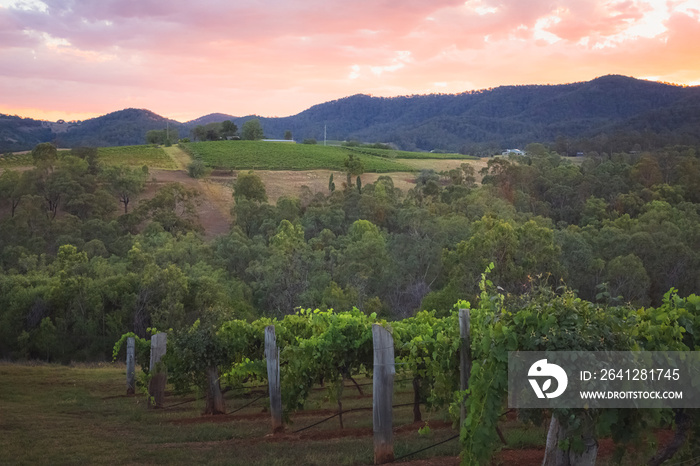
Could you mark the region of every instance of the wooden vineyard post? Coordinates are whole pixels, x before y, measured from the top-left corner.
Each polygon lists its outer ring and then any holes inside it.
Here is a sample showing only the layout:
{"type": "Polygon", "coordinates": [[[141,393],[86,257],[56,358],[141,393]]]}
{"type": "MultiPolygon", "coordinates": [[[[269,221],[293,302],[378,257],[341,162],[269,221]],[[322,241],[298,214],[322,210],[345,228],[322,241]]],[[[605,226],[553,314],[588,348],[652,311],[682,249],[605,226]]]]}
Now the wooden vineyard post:
{"type": "Polygon", "coordinates": [[[274,325],[270,325],[265,328],[265,355],[267,363],[267,369],[272,428],[272,433],[277,433],[283,431],[282,416],[281,390],[280,383],[279,349],[277,347],[275,329],[274,325]]]}
{"type": "Polygon", "coordinates": [[[135,394],[135,337],[128,337],[127,340],[126,367],[126,375],[127,395],[131,395],[135,394]]]}
{"type": "Polygon", "coordinates": [[[221,415],[226,413],[225,402],[220,386],[220,382],[218,368],[214,365],[208,367],[206,370],[207,384],[206,402],[204,414],[221,415]]]}
{"type": "MultiPolygon", "coordinates": [[[[468,388],[468,383],[471,371],[471,350],[470,327],[470,309],[459,309],[460,341],[460,390],[463,391],[468,388]]],[[[464,424],[466,416],[465,401],[466,397],[463,397],[460,406],[460,428],[464,424]]]]}
{"type": "Polygon", "coordinates": [[[165,370],[160,365],[161,358],[165,355],[167,343],[167,334],[162,332],[156,334],[151,337],[151,343],[150,364],[149,368],[151,376],[149,384],[149,408],[163,408],[167,378],[165,370]]]}
{"type": "Polygon", "coordinates": [[[392,335],[380,325],[373,323],[372,330],[374,353],[373,384],[373,421],[374,443],[374,464],[382,464],[392,462],[394,458],[392,426],[393,427],[392,405],[395,368],[394,361],[394,344],[392,335]]]}

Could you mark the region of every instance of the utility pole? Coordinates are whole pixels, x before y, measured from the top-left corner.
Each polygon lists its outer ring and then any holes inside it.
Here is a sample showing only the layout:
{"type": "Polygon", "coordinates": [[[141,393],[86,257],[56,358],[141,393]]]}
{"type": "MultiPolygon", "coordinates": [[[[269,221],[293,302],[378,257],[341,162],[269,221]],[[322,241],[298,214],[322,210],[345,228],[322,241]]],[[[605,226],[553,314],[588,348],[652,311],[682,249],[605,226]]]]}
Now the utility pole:
{"type": "Polygon", "coordinates": [[[324,124],[324,146],[326,146],[326,141],[327,129],[327,125],[324,124]]]}

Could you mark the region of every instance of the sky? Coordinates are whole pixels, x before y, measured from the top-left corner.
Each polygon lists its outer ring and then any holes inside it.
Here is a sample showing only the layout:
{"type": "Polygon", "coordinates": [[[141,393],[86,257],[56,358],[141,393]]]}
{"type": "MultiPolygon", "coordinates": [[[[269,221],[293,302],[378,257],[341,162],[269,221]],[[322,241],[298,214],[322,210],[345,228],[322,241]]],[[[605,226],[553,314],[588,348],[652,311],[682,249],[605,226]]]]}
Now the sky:
{"type": "Polygon", "coordinates": [[[235,115],[286,116],[296,114],[314,105],[359,93],[382,96],[461,92],[507,85],[582,82],[610,73],[687,85],[700,85],[700,0],[357,0],[351,1],[315,0],[0,0],[0,113],[50,120],[86,119],[126,108],[145,108],[182,122],[213,112],[235,115]]]}

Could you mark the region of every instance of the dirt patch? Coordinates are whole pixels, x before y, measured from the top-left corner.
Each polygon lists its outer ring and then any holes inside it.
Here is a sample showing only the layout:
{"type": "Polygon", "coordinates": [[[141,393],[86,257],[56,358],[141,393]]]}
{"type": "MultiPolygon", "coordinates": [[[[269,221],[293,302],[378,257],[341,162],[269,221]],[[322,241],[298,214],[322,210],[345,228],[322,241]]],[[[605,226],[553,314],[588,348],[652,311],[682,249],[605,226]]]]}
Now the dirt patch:
{"type": "MultiPolygon", "coordinates": [[[[303,191],[302,186],[307,186],[313,194],[318,193],[329,194],[328,185],[330,175],[333,174],[336,189],[342,189],[342,185],[346,180],[346,176],[343,172],[327,170],[297,171],[262,171],[255,171],[261,178],[265,185],[269,201],[274,204],[281,197],[285,195],[300,197],[303,191]]],[[[415,174],[408,172],[394,172],[390,173],[366,173],[360,176],[364,185],[376,182],[379,177],[388,176],[392,178],[395,186],[405,192],[415,186],[415,174]]],[[[220,181],[225,177],[217,177],[216,181],[220,181]]],[[[353,186],[356,181],[353,177],[353,186]]]]}
{"type": "Polygon", "coordinates": [[[490,158],[482,158],[477,160],[442,159],[401,159],[401,163],[411,166],[417,170],[428,169],[432,169],[438,172],[458,168],[464,163],[472,165],[477,173],[483,168],[487,166],[487,163],[490,158]]]}
{"type": "Polygon", "coordinates": [[[210,177],[233,177],[235,171],[231,169],[227,170],[219,169],[215,169],[210,173],[210,177]]]}
{"type": "MultiPolygon", "coordinates": [[[[312,194],[318,193],[329,194],[328,187],[329,177],[333,173],[336,189],[341,189],[346,179],[345,173],[331,170],[289,171],[279,171],[257,170],[253,172],[260,176],[265,186],[269,202],[274,205],[281,196],[291,196],[300,197],[304,191],[303,186],[308,187],[312,194]]],[[[415,174],[410,172],[394,172],[390,173],[366,173],[360,176],[364,185],[376,182],[380,176],[388,176],[392,178],[395,186],[405,192],[415,186],[415,174]]],[[[228,172],[217,170],[212,172],[209,178],[211,182],[222,186],[232,193],[232,186],[237,178],[237,172],[228,172]]]]}
{"type": "Polygon", "coordinates": [[[328,186],[330,174],[333,173],[335,185],[339,188],[344,178],[343,172],[335,172],[328,170],[316,170],[312,171],[255,171],[262,179],[266,187],[268,197],[271,203],[275,203],[281,197],[285,195],[300,197],[303,191],[301,186],[306,186],[310,189],[312,193],[322,192],[328,194],[328,186]]]}

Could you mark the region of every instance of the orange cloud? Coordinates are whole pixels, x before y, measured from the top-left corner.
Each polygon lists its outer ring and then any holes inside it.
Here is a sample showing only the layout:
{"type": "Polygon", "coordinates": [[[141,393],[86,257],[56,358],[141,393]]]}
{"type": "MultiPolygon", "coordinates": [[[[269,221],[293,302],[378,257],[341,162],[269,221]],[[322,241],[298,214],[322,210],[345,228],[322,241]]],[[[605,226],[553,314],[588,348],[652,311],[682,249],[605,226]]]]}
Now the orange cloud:
{"type": "Polygon", "coordinates": [[[637,0],[443,0],[432,2],[405,0],[340,2],[279,0],[274,3],[201,1],[194,6],[191,1],[121,0],[2,0],[0,10],[0,59],[5,65],[0,72],[1,112],[31,111],[31,115],[98,115],[129,106],[149,108],[164,115],[188,120],[213,111],[235,114],[290,115],[317,103],[357,93],[388,96],[432,92],[455,92],[507,84],[556,83],[587,80],[605,74],[615,73],[682,83],[700,83],[700,62],[695,44],[700,43],[700,12],[690,1],[637,0]]]}

